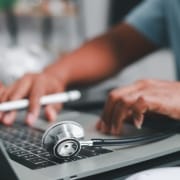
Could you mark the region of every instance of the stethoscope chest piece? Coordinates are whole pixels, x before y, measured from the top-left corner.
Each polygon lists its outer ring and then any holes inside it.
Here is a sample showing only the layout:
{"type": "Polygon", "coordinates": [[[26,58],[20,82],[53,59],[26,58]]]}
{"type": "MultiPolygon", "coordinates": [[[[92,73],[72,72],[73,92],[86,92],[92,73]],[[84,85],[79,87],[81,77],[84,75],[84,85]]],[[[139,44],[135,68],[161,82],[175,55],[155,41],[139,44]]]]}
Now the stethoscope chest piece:
{"type": "Polygon", "coordinates": [[[64,121],[55,124],[48,128],[45,132],[42,139],[42,143],[43,147],[53,155],[58,158],[62,159],[66,158],[70,158],[77,154],[78,154],[81,149],[81,146],[79,141],[83,139],[84,137],[84,131],[81,125],[75,122],[71,121],[64,121]]]}

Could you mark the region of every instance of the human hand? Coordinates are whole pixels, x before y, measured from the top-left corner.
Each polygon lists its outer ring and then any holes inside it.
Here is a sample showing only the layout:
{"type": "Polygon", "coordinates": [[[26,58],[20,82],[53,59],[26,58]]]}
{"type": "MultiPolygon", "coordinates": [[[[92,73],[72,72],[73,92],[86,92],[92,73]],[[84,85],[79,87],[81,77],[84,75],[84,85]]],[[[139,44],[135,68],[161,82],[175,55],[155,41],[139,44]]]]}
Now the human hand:
{"type": "Polygon", "coordinates": [[[156,80],[142,80],[126,87],[120,88],[114,90],[110,93],[105,106],[103,113],[99,122],[97,123],[96,128],[103,133],[115,135],[120,135],[122,131],[123,123],[128,120],[133,120],[136,127],[140,129],[143,123],[144,119],[144,113],[151,112],[169,116],[171,118],[176,119],[180,119],[180,83],[176,82],[156,80]]]}
{"type": "MultiPolygon", "coordinates": [[[[29,100],[29,106],[26,118],[25,120],[28,125],[32,125],[36,119],[37,119],[40,112],[40,98],[44,95],[52,93],[62,92],[65,88],[65,84],[59,80],[55,77],[48,74],[43,73],[37,74],[33,73],[35,74],[27,74],[25,75],[20,79],[12,85],[3,89],[3,93],[0,94],[0,102],[11,101],[26,98],[30,99],[29,100]]],[[[48,120],[53,122],[56,118],[57,111],[58,111],[62,108],[62,104],[55,104],[51,105],[47,105],[45,108],[45,114],[48,120]]],[[[1,122],[6,125],[11,125],[15,121],[17,112],[16,111],[12,111],[10,112],[0,112],[0,122],[1,122]]]]}

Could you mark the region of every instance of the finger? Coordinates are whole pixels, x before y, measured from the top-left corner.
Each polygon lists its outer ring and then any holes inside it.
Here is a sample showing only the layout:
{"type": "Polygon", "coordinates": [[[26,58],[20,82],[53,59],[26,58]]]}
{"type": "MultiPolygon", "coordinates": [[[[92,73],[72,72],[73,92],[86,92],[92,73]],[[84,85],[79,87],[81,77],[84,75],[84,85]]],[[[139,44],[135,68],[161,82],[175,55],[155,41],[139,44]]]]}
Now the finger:
{"type": "MultiPolygon", "coordinates": [[[[26,83],[26,82],[30,82],[29,81],[25,81],[25,82],[23,80],[19,81],[13,85],[9,87],[4,89],[0,98],[1,103],[6,101],[10,101],[15,100],[22,98],[27,94],[29,89],[30,89],[30,83],[26,83]],[[23,83],[21,84],[19,86],[19,82],[23,83]],[[22,85],[23,84],[23,87],[22,85]]],[[[14,122],[15,118],[14,116],[13,118],[13,113],[15,117],[16,113],[14,111],[11,116],[6,114],[6,113],[1,112],[0,115],[1,122],[2,121],[10,121],[8,122],[12,121],[12,123],[14,122]],[[7,120],[10,119],[12,120],[7,120]]]]}
{"type": "MultiPolygon", "coordinates": [[[[0,89],[0,100],[1,98],[2,97],[4,92],[5,92],[6,88],[3,86],[1,86],[0,89]]],[[[2,120],[3,116],[3,112],[1,110],[0,112],[0,123],[2,120]]]]}
{"type": "Polygon", "coordinates": [[[37,85],[36,83],[31,91],[31,93],[29,97],[29,107],[27,115],[26,120],[25,120],[28,125],[32,126],[35,121],[38,117],[40,113],[40,109],[41,107],[40,103],[40,99],[44,94],[44,90],[40,87],[39,86],[39,82],[37,85]]]}
{"type": "Polygon", "coordinates": [[[16,111],[12,111],[10,112],[4,113],[2,122],[3,124],[8,126],[13,124],[16,118],[17,111],[16,113],[16,111]]]}
{"type": "Polygon", "coordinates": [[[133,97],[137,97],[140,92],[141,88],[143,87],[141,83],[135,83],[135,84],[120,88],[113,90],[109,95],[107,101],[106,101],[104,110],[102,114],[102,120],[107,124],[111,124],[110,122],[112,121],[111,117],[113,116],[113,110],[117,102],[121,99],[125,97],[127,97],[131,95],[131,100],[132,98],[133,97]],[[132,95],[133,93],[133,96],[132,95]]]}
{"type": "MultiPolygon", "coordinates": [[[[105,121],[106,126],[110,127],[111,129],[111,133],[115,135],[116,134],[121,134],[121,132],[124,120],[128,120],[132,114],[131,105],[140,97],[143,92],[143,87],[140,83],[136,83],[136,84],[123,88],[122,91],[117,89],[117,90],[114,91],[109,98],[109,101],[107,101],[106,107],[104,111],[106,111],[107,114],[104,113],[103,115],[109,118],[105,121]],[[108,112],[108,108],[110,109],[108,112]],[[107,107],[107,111],[106,109],[107,107]]],[[[105,118],[104,116],[103,121],[105,118]]]]}
{"type": "Polygon", "coordinates": [[[9,91],[10,92],[12,87],[7,87],[6,89],[2,90],[0,98],[0,103],[2,103],[8,100],[9,95],[9,91]]]}
{"type": "Polygon", "coordinates": [[[134,126],[138,129],[140,129],[138,130],[142,129],[142,127],[144,120],[144,116],[142,113],[140,116],[139,114],[138,120],[136,117],[134,120],[134,126]]]}
{"type": "Polygon", "coordinates": [[[116,99],[112,99],[110,98],[106,101],[105,106],[105,107],[102,114],[101,118],[102,122],[103,120],[104,122],[108,127],[110,124],[112,123],[110,123],[112,119],[111,119],[113,112],[113,110],[117,100],[116,99]]]}
{"type": "Polygon", "coordinates": [[[142,126],[144,119],[144,115],[148,110],[148,106],[145,100],[141,97],[140,98],[139,97],[133,106],[133,111],[134,121],[134,125],[135,125],[137,129],[141,129],[142,127],[142,126]]]}
{"type": "Polygon", "coordinates": [[[40,109],[39,100],[34,98],[35,99],[30,99],[29,108],[26,118],[25,122],[30,126],[31,126],[33,125],[35,121],[38,117],[40,113],[40,109]]]}
{"type": "Polygon", "coordinates": [[[57,114],[62,110],[63,106],[62,104],[55,104],[51,105],[47,105],[45,108],[45,114],[47,118],[50,122],[56,121],[57,117],[57,114]]]}
{"type": "Polygon", "coordinates": [[[8,88],[8,90],[5,95],[4,99],[7,101],[8,100],[14,100],[21,99],[27,96],[28,95],[31,88],[32,83],[32,79],[30,78],[30,74],[29,76],[25,76],[21,79],[16,82],[15,84],[8,88]]]}
{"type": "Polygon", "coordinates": [[[143,122],[146,105],[145,100],[144,102],[142,98],[138,98],[144,93],[143,90],[139,89],[141,90],[130,92],[123,97],[123,98],[119,100],[119,103],[117,103],[116,111],[113,116],[114,116],[113,121],[112,123],[114,124],[112,127],[112,132],[116,133],[121,132],[122,126],[123,126],[123,122],[129,120],[134,120],[134,122],[137,128],[140,129],[143,122]],[[134,108],[133,106],[134,104],[134,108]]]}
{"type": "Polygon", "coordinates": [[[96,125],[96,129],[102,133],[105,134],[110,134],[110,127],[103,122],[105,121],[99,120],[97,124],[96,125]]]}
{"type": "Polygon", "coordinates": [[[98,120],[95,127],[96,127],[97,130],[100,130],[101,126],[101,124],[102,120],[98,120]]]}
{"type": "Polygon", "coordinates": [[[159,98],[155,92],[151,91],[152,92],[145,92],[143,93],[144,95],[138,98],[138,99],[133,106],[134,115],[135,119],[135,125],[137,128],[141,128],[142,125],[144,120],[144,114],[147,112],[153,112],[162,114],[167,115],[163,113],[167,111],[165,109],[161,107],[162,105],[162,101],[161,97],[159,98]]]}
{"type": "Polygon", "coordinates": [[[130,107],[129,109],[130,105],[130,104],[126,102],[120,102],[116,105],[113,117],[113,122],[111,130],[111,134],[116,135],[121,135],[122,133],[124,121],[129,118],[132,113],[131,112],[130,107]]]}

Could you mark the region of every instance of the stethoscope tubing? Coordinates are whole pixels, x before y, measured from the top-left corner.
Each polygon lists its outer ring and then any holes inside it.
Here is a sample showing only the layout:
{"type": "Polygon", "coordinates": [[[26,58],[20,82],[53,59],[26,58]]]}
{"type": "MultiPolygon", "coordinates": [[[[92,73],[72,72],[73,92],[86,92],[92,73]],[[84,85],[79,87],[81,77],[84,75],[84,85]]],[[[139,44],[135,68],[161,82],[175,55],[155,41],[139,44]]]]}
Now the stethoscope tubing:
{"type": "Polygon", "coordinates": [[[99,139],[97,138],[91,139],[93,143],[92,147],[93,146],[114,146],[127,145],[139,143],[146,143],[158,141],[169,137],[175,134],[173,133],[175,132],[169,131],[167,132],[160,133],[156,133],[152,135],[141,136],[125,138],[117,139],[99,139]]]}
{"type": "Polygon", "coordinates": [[[131,137],[115,139],[106,139],[94,138],[90,140],[83,140],[84,136],[84,132],[83,129],[78,123],[70,121],[65,121],[67,122],[60,122],[47,129],[43,136],[42,141],[43,147],[49,151],[56,156],[56,157],[61,159],[66,158],[70,158],[80,152],[82,146],[83,147],[91,147],[96,146],[100,147],[117,146],[122,146],[122,147],[126,146],[130,147],[138,145],[146,144],[162,140],[176,134],[177,132],[177,128],[171,128],[167,130],[161,131],[157,131],[152,134],[135,136],[131,137]],[[73,139],[77,143],[73,144],[77,147],[74,151],[73,155],[72,156],[68,156],[68,155],[63,157],[59,152],[58,150],[62,143],[67,142],[73,139]],[[78,129],[81,135],[82,136],[76,136],[72,134],[74,133],[69,132],[71,129],[71,125],[78,129]],[[62,127],[63,126],[67,127],[64,130],[63,128],[58,130],[58,127],[62,127]],[[54,130],[57,130],[56,133],[53,133],[54,130]],[[61,136],[58,136],[58,132],[59,134],[61,136]],[[66,130],[66,132],[62,131],[66,130]]]}

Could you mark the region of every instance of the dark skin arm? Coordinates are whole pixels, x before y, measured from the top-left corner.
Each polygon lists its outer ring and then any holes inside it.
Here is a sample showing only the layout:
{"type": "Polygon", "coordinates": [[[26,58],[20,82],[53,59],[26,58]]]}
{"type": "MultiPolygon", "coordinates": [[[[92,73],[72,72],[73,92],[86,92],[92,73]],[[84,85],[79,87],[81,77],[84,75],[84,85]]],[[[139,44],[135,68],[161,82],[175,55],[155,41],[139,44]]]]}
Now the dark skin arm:
{"type": "Polygon", "coordinates": [[[45,73],[52,74],[61,79],[63,76],[68,85],[77,84],[85,84],[94,83],[102,80],[114,75],[126,66],[136,61],[141,57],[157,49],[157,47],[149,41],[142,35],[129,25],[125,24],[120,24],[120,25],[112,29],[107,33],[97,38],[86,43],[79,49],[52,65],[48,67],[44,70],[45,73]]]}
{"type": "MultiPolygon", "coordinates": [[[[85,84],[94,83],[102,80],[114,75],[125,67],[134,62],[141,57],[157,49],[157,47],[149,41],[142,35],[129,25],[123,23],[112,29],[107,33],[99,37],[84,44],[82,47],[61,59],[55,63],[45,68],[43,72],[39,74],[27,74],[12,85],[6,89],[0,99],[1,102],[12,100],[15,100],[27,97],[30,101],[30,106],[27,113],[26,122],[30,125],[36,120],[39,114],[40,107],[39,102],[40,97],[46,94],[54,93],[58,92],[63,91],[69,86],[76,84],[80,84],[81,85],[85,84]]],[[[0,121],[6,125],[10,125],[14,122],[16,115],[16,111],[6,113],[0,113],[0,121]]],[[[46,117],[51,121],[56,118],[56,112],[60,109],[60,105],[48,105],[45,109],[46,117]]]]}

